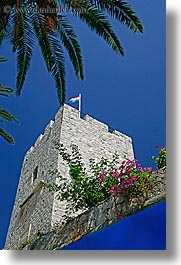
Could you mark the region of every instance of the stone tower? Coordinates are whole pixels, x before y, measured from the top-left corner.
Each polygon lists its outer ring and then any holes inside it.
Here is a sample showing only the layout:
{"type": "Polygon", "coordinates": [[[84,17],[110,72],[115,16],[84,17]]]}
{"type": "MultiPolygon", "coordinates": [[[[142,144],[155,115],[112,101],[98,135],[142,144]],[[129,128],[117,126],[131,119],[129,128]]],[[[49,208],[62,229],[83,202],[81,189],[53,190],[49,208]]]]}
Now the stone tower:
{"type": "Polygon", "coordinates": [[[109,158],[117,151],[121,161],[126,158],[133,159],[134,156],[131,138],[117,131],[109,132],[108,126],[98,121],[87,115],[83,118],[79,118],[79,111],[67,105],[64,105],[57,113],[54,121],[50,121],[45,129],[44,133],[39,136],[34,145],[29,149],[24,158],[14,206],[11,218],[8,232],[6,240],[5,249],[17,249],[24,242],[39,232],[50,231],[56,222],[61,224],[66,208],[66,204],[57,200],[54,193],[42,188],[39,184],[42,181],[52,183],[56,182],[56,177],[48,174],[49,169],[54,170],[58,169],[63,176],[70,178],[67,166],[58,153],[55,147],[55,143],[61,143],[69,149],[71,144],[76,144],[79,148],[81,154],[84,160],[85,165],[88,165],[90,158],[100,159],[102,157],[109,158]]]}

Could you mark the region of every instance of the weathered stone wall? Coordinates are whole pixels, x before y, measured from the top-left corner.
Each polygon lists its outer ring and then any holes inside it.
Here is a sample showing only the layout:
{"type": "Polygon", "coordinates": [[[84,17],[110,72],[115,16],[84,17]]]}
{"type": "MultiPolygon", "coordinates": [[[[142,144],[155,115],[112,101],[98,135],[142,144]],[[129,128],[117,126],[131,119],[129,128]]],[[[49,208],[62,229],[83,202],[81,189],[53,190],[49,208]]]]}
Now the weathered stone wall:
{"type": "Polygon", "coordinates": [[[11,219],[7,237],[5,247],[7,249],[12,248],[16,248],[17,245],[24,240],[33,233],[37,233],[38,230],[42,230],[50,229],[51,223],[51,219],[53,204],[53,195],[46,190],[41,191],[38,199],[31,209],[31,215],[30,213],[30,209],[26,209],[26,217],[20,219],[21,210],[21,206],[27,199],[27,205],[31,199],[31,195],[36,188],[39,182],[45,179],[50,182],[54,182],[56,180],[52,177],[48,176],[47,171],[50,169],[57,169],[58,153],[54,148],[53,140],[60,142],[60,131],[61,127],[62,111],[60,110],[57,114],[55,118],[55,122],[51,121],[47,126],[43,135],[40,135],[36,141],[34,146],[29,149],[25,156],[21,172],[21,174],[14,206],[11,219]],[[36,179],[33,174],[36,167],[38,167],[36,179]]]}
{"type": "Polygon", "coordinates": [[[108,126],[86,115],[83,120],[79,118],[79,112],[75,109],[66,105],[60,109],[56,115],[55,120],[50,122],[47,126],[43,135],[41,134],[34,144],[30,149],[25,156],[23,164],[15,202],[5,245],[5,249],[17,249],[20,244],[40,231],[41,232],[50,231],[56,222],[61,223],[67,206],[65,203],[61,202],[56,199],[56,194],[40,188],[38,185],[42,180],[46,182],[56,182],[55,176],[49,175],[48,170],[53,170],[58,169],[60,173],[70,179],[68,168],[58,153],[55,147],[55,143],[61,143],[69,149],[71,144],[75,144],[79,146],[80,152],[84,159],[85,166],[87,166],[90,158],[100,159],[102,156],[108,158],[112,156],[116,150],[120,157],[120,161],[126,158],[132,159],[134,156],[131,138],[117,131],[110,133],[108,130],[108,126]]]}
{"type": "Polygon", "coordinates": [[[159,196],[157,195],[164,193],[162,192],[166,192],[166,167],[162,167],[164,168],[157,170],[152,173],[152,177],[154,181],[155,184],[154,185],[151,193],[151,197],[159,196]]]}
{"type": "MultiPolygon", "coordinates": [[[[65,105],[64,108],[62,123],[60,142],[69,150],[71,144],[76,144],[79,148],[81,156],[82,154],[84,165],[88,168],[90,158],[100,159],[102,157],[111,158],[114,153],[117,152],[121,161],[126,158],[133,159],[134,157],[132,142],[132,139],[118,131],[109,132],[108,126],[98,121],[87,115],[82,119],[79,118],[79,112],[73,108],[69,106],[65,105]]],[[[53,210],[52,217],[52,226],[57,223],[62,222],[64,214],[66,210],[65,204],[64,206],[63,203],[56,199],[56,194],[55,194],[53,210]]],[[[62,175],[68,177],[69,179],[68,168],[64,161],[59,156],[58,168],[62,175]]]]}
{"type": "Polygon", "coordinates": [[[160,201],[166,199],[166,168],[153,172],[152,177],[156,179],[153,185],[153,191],[141,207],[137,205],[131,204],[128,206],[126,201],[122,198],[116,200],[116,202],[112,199],[107,200],[95,206],[83,213],[78,216],[66,224],[61,226],[54,230],[44,235],[41,235],[40,238],[34,238],[32,244],[25,244],[20,247],[21,249],[32,250],[51,250],[64,247],[69,244],[74,242],[87,235],[95,232],[116,222],[117,221],[115,211],[116,213],[116,208],[120,210],[123,216],[130,214],[143,209],[160,201]]]}

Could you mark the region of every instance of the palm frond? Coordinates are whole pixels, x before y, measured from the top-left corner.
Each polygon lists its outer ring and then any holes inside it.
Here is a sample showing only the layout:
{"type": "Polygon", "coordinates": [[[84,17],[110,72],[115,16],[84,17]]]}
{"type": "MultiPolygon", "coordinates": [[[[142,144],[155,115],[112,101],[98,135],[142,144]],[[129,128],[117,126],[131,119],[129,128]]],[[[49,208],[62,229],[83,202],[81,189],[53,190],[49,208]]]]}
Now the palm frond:
{"type": "Polygon", "coordinates": [[[31,20],[32,26],[33,24],[34,31],[40,47],[41,49],[42,54],[48,71],[49,73],[51,70],[51,63],[52,53],[49,41],[48,35],[48,31],[45,26],[45,23],[44,16],[40,14],[33,14],[31,20]]]}
{"type": "MultiPolygon", "coordinates": [[[[94,31],[108,43],[112,48],[115,51],[119,54],[124,55],[124,51],[119,39],[113,29],[109,19],[110,17],[117,20],[135,33],[143,33],[143,27],[135,12],[126,1],[118,0],[45,0],[47,1],[39,0],[20,1],[12,0],[3,1],[3,3],[9,3],[12,8],[11,12],[7,15],[8,19],[1,21],[0,19],[0,47],[4,39],[12,38],[13,50],[17,52],[17,75],[16,90],[18,95],[20,95],[31,60],[33,50],[34,36],[37,39],[48,71],[52,73],[55,80],[59,100],[62,105],[65,99],[65,73],[64,56],[60,41],[57,37],[58,34],[65,48],[68,52],[70,59],[77,77],[82,79],[84,78],[83,67],[83,58],[78,40],[73,28],[69,23],[66,17],[55,13],[56,14],[35,13],[31,14],[27,12],[16,12],[15,7],[19,5],[26,6],[28,5],[33,6],[45,7],[49,6],[55,8],[57,4],[61,7],[68,7],[73,9],[73,14],[88,25],[91,30],[94,31]],[[5,24],[1,23],[5,21],[5,24]]],[[[8,96],[8,92],[0,92],[0,96],[8,96]]],[[[0,2],[0,14],[3,5],[0,2]]]]}
{"type": "Polygon", "coordinates": [[[32,57],[34,40],[33,39],[33,29],[30,23],[30,14],[24,12],[18,12],[15,17],[15,23],[14,28],[16,28],[16,36],[13,40],[13,50],[18,52],[17,53],[17,68],[16,87],[16,91],[17,95],[20,95],[25,80],[26,74],[30,66],[30,64],[32,57]],[[17,17],[18,15],[18,19],[17,21],[17,17]],[[16,23],[18,23],[18,27],[17,25],[16,23]]]}
{"type": "Polygon", "coordinates": [[[13,94],[13,89],[11,88],[4,87],[0,85],[0,92],[4,92],[2,93],[6,92],[12,94],[13,94]]]}
{"type": "Polygon", "coordinates": [[[60,42],[56,37],[55,31],[51,31],[45,27],[44,21],[44,17],[40,14],[33,14],[32,18],[32,22],[36,36],[40,46],[43,57],[47,67],[47,70],[52,73],[53,76],[55,80],[57,90],[58,98],[60,103],[63,104],[65,100],[65,65],[64,56],[62,48],[60,42]]]}
{"type": "Polygon", "coordinates": [[[83,67],[83,60],[80,46],[73,28],[69,23],[65,16],[58,15],[57,26],[57,30],[60,35],[61,40],[63,44],[67,50],[71,61],[72,63],[77,77],[82,79],[84,78],[83,67]]]}
{"type": "MultiPolygon", "coordinates": [[[[93,6],[89,4],[85,1],[81,1],[81,2],[80,6],[79,3],[76,8],[82,8],[86,10],[85,12],[77,12],[76,15],[83,21],[93,30],[107,42],[112,48],[115,51],[119,54],[124,55],[124,51],[119,40],[113,30],[111,25],[108,20],[108,19],[100,10],[93,6]]],[[[73,8],[75,8],[75,6],[73,3],[73,8]]]]}
{"type": "Polygon", "coordinates": [[[89,0],[90,3],[94,5],[98,8],[104,12],[105,12],[113,18],[118,20],[120,23],[124,24],[132,31],[136,33],[141,32],[139,33],[143,33],[143,26],[140,20],[136,14],[136,13],[132,8],[126,1],[118,0],[89,0]]]}
{"type": "Polygon", "coordinates": [[[8,121],[14,121],[19,124],[19,121],[7,111],[1,108],[0,109],[0,116],[4,119],[8,121]]]}
{"type": "Polygon", "coordinates": [[[12,30],[13,26],[13,19],[15,11],[11,10],[13,11],[9,14],[8,19],[5,26],[0,29],[0,47],[1,47],[4,40],[7,39],[12,38],[12,34],[13,34],[12,30]]]}
{"type": "Polygon", "coordinates": [[[9,97],[10,94],[14,96],[14,93],[12,89],[10,88],[5,87],[0,85],[0,96],[9,97]]]}
{"type": "Polygon", "coordinates": [[[0,62],[6,62],[8,60],[5,58],[0,57],[0,62]]]}
{"type": "Polygon", "coordinates": [[[50,45],[52,52],[51,71],[55,80],[57,91],[57,93],[60,104],[63,104],[65,100],[65,60],[63,51],[59,41],[56,37],[56,36],[49,34],[49,39],[50,45]]]}
{"type": "Polygon", "coordinates": [[[0,128],[0,135],[6,142],[10,144],[14,144],[15,142],[14,143],[14,139],[10,134],[6,133],[8,132],[6,131],[2,128],[0,128]]]}
{"type": "Polygon", "coordinates": [[[0,32],[0,48],[1,46],[3,41],[5,37],[4,33],[1,31],[0,32]]]}

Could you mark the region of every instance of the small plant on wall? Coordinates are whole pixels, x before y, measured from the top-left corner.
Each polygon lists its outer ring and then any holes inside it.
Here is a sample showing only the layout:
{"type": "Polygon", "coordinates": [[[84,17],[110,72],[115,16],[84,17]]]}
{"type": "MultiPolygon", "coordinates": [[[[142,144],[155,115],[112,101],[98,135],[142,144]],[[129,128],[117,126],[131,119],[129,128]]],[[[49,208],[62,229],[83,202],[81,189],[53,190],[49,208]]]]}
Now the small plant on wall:
{"type": "Polygon", "coordinates": [[[156,156],[152,156],[153,161],[154,159],[154,164],[156,164],[158,169],[160,169],[166,166],[166,147],[159,148],[159,147],[157,144],[156,147],[158,151],[158,155],[156,156]]]}

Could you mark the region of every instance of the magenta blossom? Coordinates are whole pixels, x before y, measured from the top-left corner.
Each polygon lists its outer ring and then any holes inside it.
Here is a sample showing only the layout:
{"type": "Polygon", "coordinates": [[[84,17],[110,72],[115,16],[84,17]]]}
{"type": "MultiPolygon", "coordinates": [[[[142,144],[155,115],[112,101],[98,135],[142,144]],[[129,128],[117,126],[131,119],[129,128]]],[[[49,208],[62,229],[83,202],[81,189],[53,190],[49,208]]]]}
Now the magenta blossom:
{"type": "Polygon", "coordinates": [[[112,177],[116,177],[118,174],[118,170],[114,170],[113,175],[112,173],[112,177]]]}
{"type": "Polygon", "coordinates": [[[101,172],[99,175],[99,177],[104,177],[105,175],[105,173],[101,172]]]}
{"type": "Polygon", "coordinates": [[[133,170],[129,169],[127,170],[127,174],[130,174],[132,171],[133,170]]]}
{"type": "Polygon", "coordinates": [[[138,177],[134,176],[131,177],[132,182],[134,180],[138,180],[138,177]]]}
{"type": "Polygon", "coordinates": [[[149,171],[152,171],[152,167],[147,167],[148,172],[149,171]]]}
{"type": "Polygon", "coordinates": [[[106,181],[104,179],[105,173],[101,172],[98,177],[99,184],[102,184],[106,181]]]}

